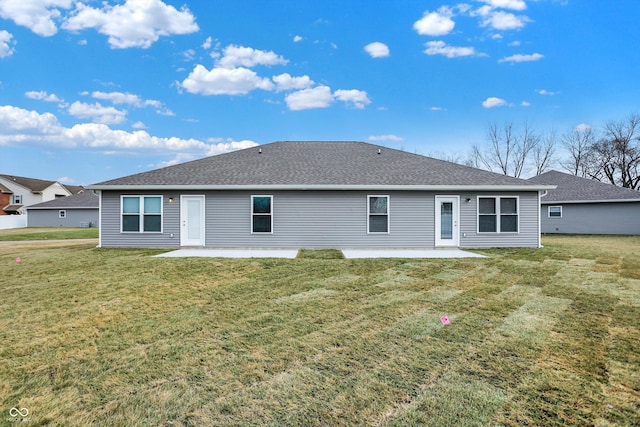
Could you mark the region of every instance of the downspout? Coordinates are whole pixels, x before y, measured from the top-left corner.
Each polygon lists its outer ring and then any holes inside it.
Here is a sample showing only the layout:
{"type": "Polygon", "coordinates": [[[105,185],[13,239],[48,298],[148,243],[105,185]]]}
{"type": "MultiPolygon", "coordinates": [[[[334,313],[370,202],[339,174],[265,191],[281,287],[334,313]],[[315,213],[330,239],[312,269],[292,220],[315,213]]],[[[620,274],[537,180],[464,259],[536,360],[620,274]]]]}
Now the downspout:
{"type": "Polygon", "coordinates": [[[538,246],[539,248],[543,248],[543,246],[541,240],[541,222],[542,218],[541,209],[541,198],[546,196],[549,192],[547,190],[543,190],[538,192],[538,236],[539,242],[538,246]]]}
{"type": "Polygon", "coordinates": [[[100,190],[93,190],[94,194],[98,195],[99,203],[99,218],[98,222],[99,240],[97,247],[100,248],[102,247],[102,230],[103,226],[102,221],[102,191],[100,190]]]}

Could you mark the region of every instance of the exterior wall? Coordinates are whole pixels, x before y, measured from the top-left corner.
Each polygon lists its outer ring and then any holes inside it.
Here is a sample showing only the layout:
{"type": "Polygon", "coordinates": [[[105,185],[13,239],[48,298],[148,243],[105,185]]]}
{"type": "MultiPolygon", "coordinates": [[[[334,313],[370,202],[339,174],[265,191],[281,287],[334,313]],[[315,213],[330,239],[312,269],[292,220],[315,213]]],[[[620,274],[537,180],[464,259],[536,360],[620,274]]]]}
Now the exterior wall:
{"type": "Polygon", "coordinates": [[[97,227],[99,215],[97,208],[90,209],[66,208],[53,208],[49,209],[28,209],[28,227],[79,227],[84,223],[90,223],[92,227],[97,227]],[[59,218],[59,210],[66,210],[66,218],[59,218]]]}
{"type": "Polygon", "coordinates": [[[12,196],[12,194],[2,193],[0,191],[0,216],[3,215],[10,215],[4,211],[3,212],[3,208],[11,204],[12,196]]]}
{"type": "MultiPolygon", "coordinates": [[[[44,202],[56,199],[58,197],[64,197],[72,194],[65,188],[56,182],[51,185],[42,191],[41,200],[36,203],[44,202]]],[[[26,204],[27,206],[30,204],[26,204]]]]}
{"type": "Polygon", "coordinates": [[[618,203],[591,203],[569,204],[557,204],[541,205],[542,233],[588,234],[605,234],[640,235],[640,202],[620,202],[618,203]],[[548,206],[562,206],[562,217],[548,218],[548,206]]]}
{"type": "Polygon", "coordinates": [[[512,192],[493,192],[465,193],[461,194],[460,225],[460,247],[467,248],[513,247],[540,247],[540,233],[538,223],[539,208],[538,191],[524,193],[512,192]],[[518,233],[478,233],[477,226],[477,196],[483,197],[500,196],[517,196],[519,201],[518,229],[518,233]],[[466,202],[466,198],[471,198],[470,202],[466,202]]]}
{"type": "MultiPolygon", "coordinates": [[[[430,248],[435,244],[435,195],[453,195],[453,193],[405,191],[280,191],[268,192],[260,191],[154,192],[126,192],[101,191],[102,205],[101,246],[180,247],[180,194],[205,194],[206,246],[224,248],[430,248]],[[163,194],[163,229],[161,233],[120,233],[120,198],[121,194],[142,195],[163,194]],[[389,234],[367,234],[367,195],[389,195],[389,234]],[[273,233],[251,233],[251,195],[273,195],[273,233]]],[[[470,247],[539,246],[538,215],[538,192],[523,193],[493,193],[485,195],[518,195],[520,200],[519,233],[477,233],[477,193],[460,193],[460,247],[470,247]]]]}

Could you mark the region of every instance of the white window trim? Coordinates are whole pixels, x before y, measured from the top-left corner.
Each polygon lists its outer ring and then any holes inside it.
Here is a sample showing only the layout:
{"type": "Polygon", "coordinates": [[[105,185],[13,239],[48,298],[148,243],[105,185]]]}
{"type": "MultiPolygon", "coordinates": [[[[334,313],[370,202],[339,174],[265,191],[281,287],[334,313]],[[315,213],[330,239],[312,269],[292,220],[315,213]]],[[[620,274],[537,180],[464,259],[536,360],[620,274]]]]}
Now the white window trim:
{"type": "Polygon", "coordinates": [[[250,200],[250,230],[251,234],[262,235],[274,234],[274,225],[273,227],[274,219],[274,205],[273,201],[274,201],[273,195],[261,195],[251,195],[250,200]],[[270,224],[270,232],[254,232],[254,226],[253,221],[255,215],[263,216],[270,215],[271,219],[270,224]],[[255,213],[253,212],[254,202],[254,197],[268,197],[270,200],[270,214],[255,213]]]}
{"type": "Polygon", "coordinates": [[[144,195],[130,194],[120,195],[120,234],[163,234],[164,218],[164,197],[161,195],[144,195]],[[138,231],[123,231],[123,216],[125,215],[123,211],[124,206],[123,199],[126,197],[138,197],[140,205],[140,212],[137,214],[140,216],[139,229],[138,231]],[[160,198],[160,231],[143,231],[144,225],[144,198],[151,197],[160,198]]]}
{"type": "Polygon", "coordinates": [[[556,219],[557,218],[562,218],[563,216],[563,207],[560,205],[556,205],[554,206],[548,206],[548,218],[556,219]],[[551,213],[551,208],[559,208],[560,212],[560,215],[558,216],[552,216],[551,213]]]}
{"type": "Polygon", "coordinates": [[[67,210],[59,210],[59,214],[58,218],[61,219],[65,219],[67,218],[66,211],[67,210]]]}
{"type": "Polygon", "coordinates": [[[516,195],[514,196],[507,196],[485,195],[477,195],[476,206],[477,206],[476,213],[477,233],[482,235],[499,234],[520,234],[520,216],[521,218],[520,209],[520,197],[516,195]],[[488,231],[480,231],[480,205],[479,198],[492,198],[496,199],[496,231],[486,232],[488,231]],[[501,215],[500,210],[500,201],[502,198],[511,199],[516,198],[516,214],[510,215],[511,216],[517,216],[517,232],[509,231],[504,232],[500,230],[501,221],[500,220],[501,215]]]}
{"type": "Polygon", "coordinates": [[[390,195],[367,195],[367,215],[366,219],[367,225],[367,234],[381,235],[384,234],[390,234],[391,230],[390,229],[390,195]],[[377,215],[381,216],[386,215],[387,219],[387,232],[382,232],[370,231],[370,215],[377,215]],[[386,214],[372,213],[370,211],[370,199],[373,197],[387,197],[387,210],[386,214]]]}

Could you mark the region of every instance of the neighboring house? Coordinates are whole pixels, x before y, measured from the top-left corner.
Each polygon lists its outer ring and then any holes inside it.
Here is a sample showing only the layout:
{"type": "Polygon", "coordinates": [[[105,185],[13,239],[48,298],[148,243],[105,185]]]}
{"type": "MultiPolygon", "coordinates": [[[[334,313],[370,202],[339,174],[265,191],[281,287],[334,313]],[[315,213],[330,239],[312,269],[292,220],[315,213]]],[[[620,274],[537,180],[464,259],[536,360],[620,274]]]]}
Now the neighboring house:
{"type": "Polygon", "coordinates": [[[557,185],[556,189],[549,191],[541,200],[542,232],[547,233],[640,235],[640,191],[616,186],[556,171],[551,171],[529,179],[530,182],[543,185],[557,185]]]}
{"type": "Polygon", "coordinates": [[[100,191],[100,247],[129,246],[160,247],[199,246],[222,248],[422,248],[447,247],[540,247],[539,199],[542,192],[552,187],[393,149],[361,142],[276,142],[99,183],[87,188],[100,191]]]}
{"type": "Polygon", "coordinates": [[[61,184],[55,181],[44,180],[8,175],[0,174],[0,191],[2,196],[0,198],[0,215],[5,215],[24,214],[26,206],[47,201],[52,200],[58,197],[65,197],[71,195],[71,191],[61,184]]]}
{"type": "Polygon", "coordinates": [[[28,213],[28,227],[97,227],[99,219],[99,199],[92,191],[86,190],[80,193],[29,206],[26,209],[28,213]]]}

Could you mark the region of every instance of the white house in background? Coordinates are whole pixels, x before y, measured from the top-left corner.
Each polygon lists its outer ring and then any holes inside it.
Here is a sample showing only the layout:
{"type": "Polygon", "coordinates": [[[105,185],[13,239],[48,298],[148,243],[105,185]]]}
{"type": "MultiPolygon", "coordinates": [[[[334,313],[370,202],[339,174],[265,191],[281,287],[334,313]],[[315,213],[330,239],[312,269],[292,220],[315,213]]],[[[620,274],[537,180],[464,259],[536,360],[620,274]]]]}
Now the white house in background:
{"type": "Polygon", "coordinates": [[[549,171],[528,180],[541,185],[555,185],[556,189],[550,190],[541,200],[541,232],[546,233],[640,235],[640,191],[616,186],[556,171],[549,171]]]}
{"type": "Polygon", "coordinates": [[[58,182],[10,175],[0,174],[0,215],[5,215],[26,214],[25,207],[31,205],[48,201],[61,197],[65,197],[74,194],[71,190],[58,182]]]}

